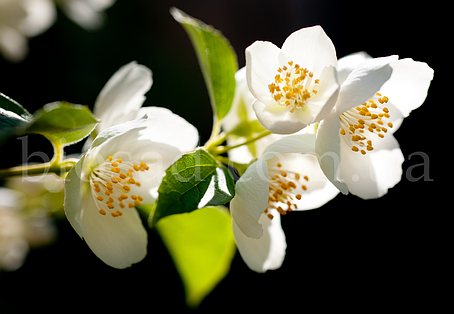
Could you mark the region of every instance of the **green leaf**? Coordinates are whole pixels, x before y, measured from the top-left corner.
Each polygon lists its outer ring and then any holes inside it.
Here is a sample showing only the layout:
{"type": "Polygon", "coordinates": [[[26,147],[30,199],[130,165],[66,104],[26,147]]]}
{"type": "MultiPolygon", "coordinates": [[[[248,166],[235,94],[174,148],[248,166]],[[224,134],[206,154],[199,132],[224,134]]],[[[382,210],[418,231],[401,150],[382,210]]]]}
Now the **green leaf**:
{"type": "Polygon", "coordinates": [[[235,253],[235,241],[233,235],[230,215],[224,207],[207,207],[190,213],[168,216],[158,222],[157,229],[171,256],[183,282],[186,296],[186,303],[192,307],[196,307],[215,287],[228,273],[230,265],[235,253]]]}
{"type": "Polygon", "coordinates": [[[167,169],[164,177],[158,190],[159,196],[155,204],[150,210],[150,215],[148,219],[150,227],[153,227],[159,219],[169,215],[178,214],[192,211],[199,208],[224,204],[232,199],[234,195],[234,181],[229,171],[225,167],[219,166],[215,159],[204,149],[200,149],[184,155],[177,161],[167,169]]]}
{"type": "Polygon", "coordinates": [[[0,94],[0,108],[14,113],[16,114],[23,119],[28,121],[32,118],[31,117],[30,113],[18,103],[9,97],[1,93],[0,94]]]}
{"type": "Polygon", "coordinates": [[[188,34],[194,47],[202,72],[208,91],[212,107],[216,117],[220,121],[227,115],[231,108],[234,96],[236,82],[235,79],[235,74],[238,68],[236,54],[227,39],[217,30],[173,7],[170,11],[175,20],[181,24],[188,34]]]}
{"type": "Polygon", "coordinates": [[[34,121],[25,129],[25,133],[36,133],[41,134],[50,140],[52,143],[60,145],[66,145],[78,142],[90,134],[99,121],[92,114],[88,107],[80,105],[71,104],[66,102],[54,102],[46,105],[34,113],[34,121]]]}
{"type": "Polygon", "coordinates": [[[0,93],[0,145],[9,137],[15,135],[18,130],[26,124],[31,121],[32,117],[21,105],[4,94],[0,93]]]}

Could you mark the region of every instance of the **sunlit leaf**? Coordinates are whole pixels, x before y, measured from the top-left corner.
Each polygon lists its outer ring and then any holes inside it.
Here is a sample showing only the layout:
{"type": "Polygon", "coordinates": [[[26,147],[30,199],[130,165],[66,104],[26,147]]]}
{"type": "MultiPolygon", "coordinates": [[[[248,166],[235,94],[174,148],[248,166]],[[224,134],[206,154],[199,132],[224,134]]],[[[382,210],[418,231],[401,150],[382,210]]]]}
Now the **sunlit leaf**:
{"type": "Polygon", "coordinates": [[[194,47],[202,72],[208,91],[212,107],[218,120],[222,120],[230,110],[233,100],[236,85],[235,74],[238,68],[236,54],[227,39],[223,36],[221,32],[190,16],[178,9],[172,7],[171,12],[172,16],[182,25],[188,34],[194,47]]]}
{"type": "Polygon", "coordinates": [[[72,104],[65,102],[55,102],[46,105],[34,113],[33,118],[33,122],[25,129],[24,133],[36,133],[41,134],[47,138],[53,143],[57,143],[61,145],[66,145],[78,142],[90,134],[99,121],[93,115],[89,109],[85,106],[72,104]]]}
{"type": "Polygon", "coordinates": [[[8,138],[15,135],[16,131],[31,121],[32,117],[20,104],[15,101],[4,94],[0,93],[0,145],[8,138]]]}
{"type": "Polygon", "coordinates": [[[224,204],[232,199],[234,195],[234,182],[232,176],[226,168],[219,165],[213,157],[203,149],[199,149],[193,152],[183,155],[180,159],[168,168],[160,186],[158,190],[159,196],[157,202],[151,210],[149,221],[150,226],[154,226],[158,220],[165,216],[189,212],[199,208],[224,204]]]}
{"type": "Polygon", "coordinates": [[[225,276],[228,272],[235,253],[235,242],[232,231],[230,214],[224,207],[207,207],[190,213],[168,216],[160,220],[156,227],[172,258],[182,280],[185,290],[187,304],[192,307],[197,306],[215,287],[225,276]]]}

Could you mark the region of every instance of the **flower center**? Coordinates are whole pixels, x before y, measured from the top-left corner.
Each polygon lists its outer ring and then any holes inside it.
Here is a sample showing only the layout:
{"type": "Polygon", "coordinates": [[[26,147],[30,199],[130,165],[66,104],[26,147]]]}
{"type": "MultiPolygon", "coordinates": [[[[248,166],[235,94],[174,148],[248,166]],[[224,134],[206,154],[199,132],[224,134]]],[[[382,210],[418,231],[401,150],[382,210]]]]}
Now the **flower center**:
{"type": "Polygon", "coordinates": [[[278,73],[275,77],[274,82],[268,85],[269,91],[276,102],[280,105],[290,107],[292,114],[297,109],[301,109],[307,101],[310,98],[318,92],[314,89],[317,84],[319,84],[319,79],[313,80],[313,73],[308,71],[307,68],[303,68],[299,65],[294,63],[293,61],[289,61],[288,63],[277,70],[278,73]]]}
{"type": "Polygon", "coordinates": [[[90,184],[92,188],[92,194],[98,207],[100,215],[106,215],[109,211],[111,216],[115,218],[123,215],[122,211],[126,206],[130,209],[141,204],[143,197],[139,195],[127,195],[131,192],[131,188],[140,187],[141,183],[134,178],[134,174],[141,171],[146,171],[150,169],[143,161],[139,165],[131,162],[124,162],[121,158],[115,160],[110,155],[108,159],[93,171],[90,177],[90,184]]]}
{"type": "Polygon", "coordinates": [[[374,98],[369,100],[360,106],[351,109],[343,113],[340,117],[342,128],[340,129],[340,133],[353,152],[359,152],[364,155],[374,149],[372,141],[370,137],[372,133],[383,139],[388,131],[387,127],[392,128],[394,124],[383,120],[390,118],[389,109],[384,106],[389,100],[387,96],[383,96],[379,93],[377,93],[374,98]]]}
{"type": "Polygon", "coordinates": [[[302,196],[301,193],[307,190],[307,186],[305,185],[309,180],[308,176],[301,177],[299,173],[294,173],[281,170],[282,166],[280,163],[276,163],[277,171],[270,170],[269,177],[269,193],[268,206],[264,212],[271,221],[274,217],[269,211],[269,209],[276,209],[279,214],[285,215],[289,212],[291,212],[298,207],[294,200],[301,200],[302,196]],[[281,206],[288,207],[285,209],[281,206]]]}

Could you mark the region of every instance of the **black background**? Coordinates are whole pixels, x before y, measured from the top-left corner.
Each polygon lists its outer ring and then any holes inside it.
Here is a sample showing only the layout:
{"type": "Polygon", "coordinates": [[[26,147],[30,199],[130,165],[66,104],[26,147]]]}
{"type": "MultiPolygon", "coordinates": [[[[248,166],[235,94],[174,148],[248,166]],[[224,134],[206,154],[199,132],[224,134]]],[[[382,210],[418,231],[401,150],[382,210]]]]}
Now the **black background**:
{"type": "MultiPolygon", "coordinates": [[[[444,214],[453,207],[442,201],[447,192],[450,172],[448,150],[452,133],[449,129],[452,99],[443,71],[450,69],[448,40],[451,29],[445,21],[442,8],[436,3],[377,2],[311,1],[284,0],[278,1],[173,1],[119,0],[107,12],[108,20],[104,29],[90,33],[71,22],[60,11],[56,24],[45,33],[30,40],[30,55],[22,63],[12,64],[0,59],[0,91],[19,102],[31,112],[52,101],[62,100],[92,106],[103,85],[120,66],[134,60],[152,69],[154,82],[144,105],[164,106],[183,117],[199,129],[201,145],[208,139],[211,128],[211,111],[205,87],[192,46],[184,30],[169,14],[169,7],[174,6],[222,31],[236,51],[240,67],[245,66],[244,49],[256,40],[268,40],[280,46],[289,34],[300,28],[320,24],[333,41],[339,58],[362,49],[374,57],[397,54],[401,57],[427,62],[436,72],[425,104],[411,114],[395,134],[405,157],[402,181],[381,199],[365,201],[353,196],[338,196],[323,207],[312,211],[291,213],[282,219],[288,245],[286,259],[279,270],[258,274],[249,270],[237,253],[233,261],[230,273],[200,305],[199,311],[247,310],[256,313],[266,310],[286,310],[320,312],[329,308],[368,311],[375,309],[404,311],[414,309],[431,312],[446,298],[442,288],[446,273],[441,267],[445,261],[447,231],[444,214]],[[412,183],[406,175],[408,168],[424,161],[419,155],[409,158],[415,152],[425,153],[429,163],[426,178],[412,183]]],[[[150,230],[148,255],[144,261],[124,271],[111,268],[99,261],[64,219],[58,223],[60,235],[56,243],[46,248],[31,250],[23,267],[16,271],[0,273],[0,313],[25,313],[35,311],[93,310],[114,312],[135,311],[164,312],[185,309],[183,288],[168,253],[155,232],[150,230]]],[[[22,156],[20,140],[12,139],[2,151],[2,167],[13,166],[22,156]]],[[[38,150],[51,154],[51,145],[37,135],[30,142],[29,151],[38,150]]],[[[423,176],[423,166],[418,166],[411,173],[413,177],[423,176]]],[[[68,153],[80,152],[81,144],[66,148],[68,153]]]]}

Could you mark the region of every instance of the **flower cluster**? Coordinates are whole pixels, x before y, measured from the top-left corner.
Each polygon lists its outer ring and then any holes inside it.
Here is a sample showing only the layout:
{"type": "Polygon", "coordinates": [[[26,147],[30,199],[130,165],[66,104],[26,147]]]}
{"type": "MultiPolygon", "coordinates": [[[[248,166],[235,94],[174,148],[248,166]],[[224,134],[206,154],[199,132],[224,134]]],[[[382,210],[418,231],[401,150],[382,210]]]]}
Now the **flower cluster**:
{"type": "MultiPolygon", "coordinates": [[[[339,191],[345,194],[351,193],[364,199],[380,198],[401,179],[403,155],[393,134],[412,110],[417,108],[424,102],[434,72],[427,64],[393,56],[374,59],[364,52],[355,53],[337,60],[334,46],[321,27],[317,26],[295,31],[286,40],[281,49],[268,42],[256,42],[246,49],[247,66],[238,72],[236,106],[244,106],[249,116],[255,115],[264,127],[275,134],[290,134],[286,136],[271,135],[255,142],[254,150],[231,151],[232,158],[244,162],[249,162],[254,158],[258,158],[246,171],[236,184],[236,195],[231,204],[234,231],[240,253],[250,268],[259,272],[280,267],[285,256],[286,242],[278,217],[293,211],[317,208],[335,197],[339,191]]],[[[224,123],[228,129],[239,119],[233,110],[224,123]]]]}
{"type": "MultiPolygon", "coordinates": [[[[91,112],[87,107],[61,102],[51,103],[31,115],[20,104],[0,93],[1,141],[9,136],[36,133],[43,135],[54,145],[54,158],[46,163],[0,170],[0,178],[29,175],[44,175],[39,182],[60,184],[57,194],[64,188],[64,200],[58,202],[71,226],[100,260],[114,268],[125,268],[144,259],[147,253],[149,228],[156,228],[166,243],[178,269],[186,281],[195,277],[187,263],[198,257],[187,253],[187,247],[202,247],[227,271],[235,244],[248,267],[257,272],[280,268],[284,260],[287,244],[280,217],[321,207],[339,194],[352,194],[363,199],[378,199],[401,180],[404,157],[393,134],[411,112],[424,102],[434,71],[425,63],[393,56],[373,58],[363,51],[337,59],[334,44],[320,26],[304,28],[291,34],[280,48],[269,42],[256,41],[246,49],[246,66],[238,70],[235,54],[225,38],[212,28],[174,8],[171,15],[190,33],[207,87],[214,115],[213,129],[209,141],[200,147],[198,130],[186,120],[167,109],[159,107],[142,107],[153,82],[151,69],[134,61],[121,67],[107,82],[95,101],[91,112]],[[80,141],[87,138],[79,157],[64,159],[64,146],[80,141]],[[231,170],[240,176],[235,183],[231,170]],[[210,241],[201,241],[203,236],[210,237],[210,241]],[[188,244],[192,236],[197,242],[188,244]]],[[[0,203],[0,267],[14,269],[20,266],[29,247],[24,230],[28,228],[18,217],[15,200],[12,205],[0,203]]],[[[76,21],[89,28],[94,25],[86,19],[90,14],[76,15],[90,7],[94,16],[114,1],[98,1],[65,0],[60,3],[76,21]]],[[[0,5],[12,9],[29,2],[24,1],[0,1],[0,5]]],[[[4,18],[0,9],[0,49],[5,35],[4,18]]],[[[217,283],[220,275],[213,275],[210,287],[201,289],[205,293],[217,283]]],[[[17,185],[14,192],[2,189],[0,194],[12,195],[18,191],[17,185]]],[[[33,3],[45,5],[48,1],[41,0],[33,3]]],[[[17,23],[16,30],[28,28],[17,23]]],[[[197,294],[194,303],[201,302],[197,294]]]]}
{"type": "Polygon", "coordinates": [[[13,62],[19,62],[27,55],[28,51],[27,39],[38,35],[44,32],[55,22],[57,15],[56,5],[59,5],[68,17],[82,27],[89,30],[98,28],[103,24],[104,18],[103,11],[112,5],[116,0],[2,0],[0,3],[0,53],[7,59],[13,62]]]}

